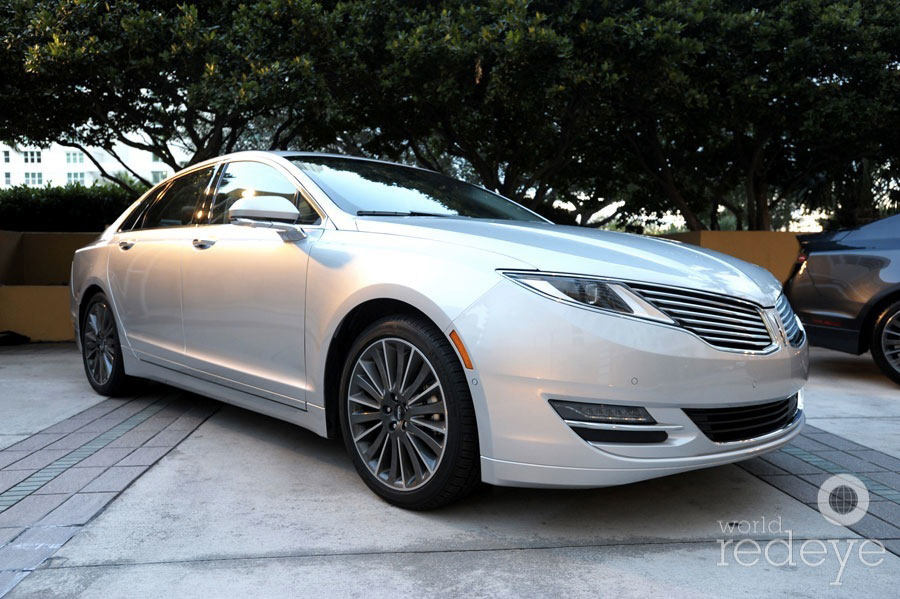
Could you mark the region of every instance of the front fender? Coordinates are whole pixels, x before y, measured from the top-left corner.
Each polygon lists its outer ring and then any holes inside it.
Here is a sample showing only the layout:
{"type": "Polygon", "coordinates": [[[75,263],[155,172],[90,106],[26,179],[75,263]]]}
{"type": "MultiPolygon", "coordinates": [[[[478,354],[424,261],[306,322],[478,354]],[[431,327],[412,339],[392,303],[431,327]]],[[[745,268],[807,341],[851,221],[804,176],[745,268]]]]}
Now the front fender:
{"type": "Polygon", "coordinates": [[[425,314],[445,333],[449,333],[454,319],[501,280],[496,268],[530,268],[528,264],[498,254],[436,241],[354,231],[326,231],[311,251],[308,270],[306,312],[306,342],[307,372],[310,378],[307,401],[315,405],[325,406],[324,385],[326,361],[329,346],[341,322],[356,307],[370,300],[391,299],[405,302],[425,314]]]}

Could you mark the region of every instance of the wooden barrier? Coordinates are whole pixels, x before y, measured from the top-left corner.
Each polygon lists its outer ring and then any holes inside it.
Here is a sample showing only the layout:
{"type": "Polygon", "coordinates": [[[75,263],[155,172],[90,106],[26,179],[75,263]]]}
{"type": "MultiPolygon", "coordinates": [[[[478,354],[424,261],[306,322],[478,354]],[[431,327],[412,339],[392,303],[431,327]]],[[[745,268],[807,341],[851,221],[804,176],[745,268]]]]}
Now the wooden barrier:
{"type": "Polygon", "coordinates": [[[71,263],[75,250],[88,244],[98,237],[99,233],[56,233],[0,231],[0,331],[10,330],[28,337],[33,341],[65,341],[73,339],[73,325],[71,321],[69,303],[69,282],[71,263]]]}
{"type": "Polygon", "coordinates": [[[795,233],[764,231],[700,231],[666,235],[665,237],[709,249],[715,250],[763,267],[770,271],[783,285],[789,278],[800,248],[795,233]]]}

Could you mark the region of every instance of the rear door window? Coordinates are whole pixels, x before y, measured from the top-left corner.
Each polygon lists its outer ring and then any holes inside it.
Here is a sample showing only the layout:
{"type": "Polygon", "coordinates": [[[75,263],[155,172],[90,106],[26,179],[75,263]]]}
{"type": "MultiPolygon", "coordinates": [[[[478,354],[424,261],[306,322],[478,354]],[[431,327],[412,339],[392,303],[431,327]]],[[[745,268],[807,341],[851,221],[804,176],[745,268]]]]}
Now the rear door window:
{"type": "Polygon", "coordinates": [[[133,209],[119,227],[120,232],[131,231],[137,227],[148,207],[152,204],[164,193],[168,186],[168,182],[161,185],[148,194],[134,210],[133,209]]]}
{"type": "Polygon", "coordinates": [[[149,207],[144,214],[139,228],[144,229],[166,228],[186,226],[193,222],[195,213],[205,193],[215,169],[213,165],[176,178],[164,192],[149,207]]]}

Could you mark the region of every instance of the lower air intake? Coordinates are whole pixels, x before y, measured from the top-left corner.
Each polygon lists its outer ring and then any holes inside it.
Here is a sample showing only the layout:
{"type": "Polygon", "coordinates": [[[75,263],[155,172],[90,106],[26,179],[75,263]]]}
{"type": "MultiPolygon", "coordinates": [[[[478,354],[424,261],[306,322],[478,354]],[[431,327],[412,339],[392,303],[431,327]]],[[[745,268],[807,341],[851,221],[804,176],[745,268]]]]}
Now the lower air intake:
{"type": "Polygon", "coordinates": [[[710,440],[720,443],[743,441],[759,437],[780,430],[792,422],[797,412],[798,398],[796,394],[790,398],[770,403],[724,408],[684,409],[685,413],[710,440]]]}

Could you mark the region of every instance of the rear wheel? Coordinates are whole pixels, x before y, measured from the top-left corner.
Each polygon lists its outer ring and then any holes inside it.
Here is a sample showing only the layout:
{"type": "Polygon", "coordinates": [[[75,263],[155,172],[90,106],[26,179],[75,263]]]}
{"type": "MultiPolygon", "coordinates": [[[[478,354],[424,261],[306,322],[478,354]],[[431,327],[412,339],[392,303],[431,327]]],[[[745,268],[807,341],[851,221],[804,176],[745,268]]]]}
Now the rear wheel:
{"type": "Polygon", "coordinates": [[[84,368],[90,385],[100,394],[111,396],[121,395],[127,391],[131,379],[124,372],[122,353],[115,318],[111,307],[104,293],[98,293],[91,298],[86,306],[81,328],[81,343],[84,368]]]}
{"type": "Polygon", "coordinates": [[[900,384],[900,300],[887,307],[879,316],[874,329],[871,344],[871,349],[874,360],[881,370],[891,379],[900,384]]]}
{"type": "Polygon", "coordinates": [[[443,334],[427,320],[412,316],[397,316],[380,320],[364,331],[352,346],[342,375],[340,415],[343,437],[358,473],[374,492],[392,504],[409,509],[432,509],[454,501],[469,493],[479,482],[477,433],[474,412],[465,374],[453,349],[443,334]]]}

